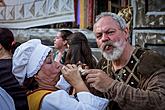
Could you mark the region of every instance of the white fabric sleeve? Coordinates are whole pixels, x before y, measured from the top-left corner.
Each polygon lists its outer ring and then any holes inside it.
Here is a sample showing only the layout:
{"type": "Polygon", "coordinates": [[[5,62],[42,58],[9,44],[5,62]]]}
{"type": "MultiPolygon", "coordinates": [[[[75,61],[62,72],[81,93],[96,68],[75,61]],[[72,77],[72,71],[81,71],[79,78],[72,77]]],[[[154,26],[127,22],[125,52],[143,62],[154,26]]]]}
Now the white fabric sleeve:
{"type": "Polygon", "coordinates": [[[57,83],[56,86],[57,86],[61,89],[66,91],[69,92],[71,85],[64,79],[63,75],[60,75],[60,79],[57,83]]]}
{"type": "Polygon", "coordinates": [[[94,95],[89,92],[79,92],[78,94],[77,92],[77,97],[80,101],[81,100],[82,103],[86,104],[90,104],[94,106],[96,106],[94,107],[98,109],[96,110],[104,110],[108,104],[109,100],[108,102],[108,99],[102,98],[94,95]]]}
{"type": "Polygon", "coordinates": [[[107,99],[96,97],[98,96],[95,96],[88,92],[81,92],[77,94],[77,96],[78,100],[77,100],[69,95],[66,91],[62,90],[58,90],[58,91],[53,92],[50,94],[46,95],[43,99],[42,103],[41,104],[41,110],[104,110],[107,105],[109,101],[107,99]]]}
{"type": "Polygon", "coordinates": [[[15,106],[14,102],[12,98],[4,89],[0,87],[0,109],[3,110],[15,110],[15,106]]]}

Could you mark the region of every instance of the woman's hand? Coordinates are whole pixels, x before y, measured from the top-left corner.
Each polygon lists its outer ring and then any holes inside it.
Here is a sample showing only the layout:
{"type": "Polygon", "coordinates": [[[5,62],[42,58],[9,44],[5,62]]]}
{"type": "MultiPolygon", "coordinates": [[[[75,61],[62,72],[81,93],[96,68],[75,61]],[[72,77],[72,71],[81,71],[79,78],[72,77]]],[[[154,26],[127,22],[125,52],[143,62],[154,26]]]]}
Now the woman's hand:
{"type": "Polygon", "coordinates": [[[64,66],[63,67],[61,70],[62,73],[65,79],[66,80],[75,88],[76,92],[85,91],[89,91],[81,77],[78,67],[74,64],[66,64],[68,65],[64,66]]]}

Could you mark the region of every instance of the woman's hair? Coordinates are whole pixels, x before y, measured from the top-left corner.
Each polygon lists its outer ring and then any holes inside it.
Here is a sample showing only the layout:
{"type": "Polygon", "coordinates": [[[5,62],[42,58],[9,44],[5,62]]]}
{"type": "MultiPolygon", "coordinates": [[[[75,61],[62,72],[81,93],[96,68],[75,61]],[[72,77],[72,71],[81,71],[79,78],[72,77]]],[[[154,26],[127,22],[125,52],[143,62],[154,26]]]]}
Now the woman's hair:
{"type": "Polygon", "coordinates": [[[63,40],[67,40],[67,37],[73,33],[69,30],[61,30],[58,32],[60,32],[62,36],[61,36],[63,40]]]}
{"type": "Polygon", "coordinates": [[[65,64],[69,64],[67,63],[73,64],[77,64],[80,60],[81,62],[81,63],[85,64],[90,68],[95,68],[96,66],[96,62],[92,55],[92,52],[89,46],[88,41],[86,37],[83,33],[79,32],[76,32],[72,34],[68,37],[69,39],[68,41],[69,47],[66,57],[65,64]]]}
{"type": "MultiPolygon", "coordinates": [[[[96,68],[96,61],[92,55],[92,52],[89,46],[88,41],[86,37],[83,33],[79,32],[76,32],[74,33],[69,36],[69,40],[68,41],[69,47],[66,57],[65,64],[69,64],[67,63],[73,64],[77,64],[80,60],[82,64],[86,64],[90,69],[95,68],[96,68]]],[[[82,78],[84,81],[86,85],[92,94],[94,94],[98,96],[102,96],[102,93],[91,87],[90,86],[87,82],[84,75],[83,77],[82,75],[82,78]]],[[[72,93],[72,91],[69,92],[72,93]]]]}
{"type": "Polygon", "coordinates": [[[13,34],[9,29],[5,28],[0,28],[0,43],[4,48],[5,49],[8,51],[14,52],[14,51],[17,46],[16,47],[13,34]]]}

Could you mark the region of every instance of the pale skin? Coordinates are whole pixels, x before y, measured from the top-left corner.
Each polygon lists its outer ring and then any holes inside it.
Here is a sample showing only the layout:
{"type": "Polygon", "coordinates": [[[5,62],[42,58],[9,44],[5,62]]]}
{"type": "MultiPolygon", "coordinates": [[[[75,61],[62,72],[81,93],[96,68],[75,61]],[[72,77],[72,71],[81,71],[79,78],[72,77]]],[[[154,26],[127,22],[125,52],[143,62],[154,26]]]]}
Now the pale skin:
{"type": "MultiPolygon", "coordinates": [[[[99,48],[104,52],[108,54],[113,52],[113,51],[115,47],[111,45],[109,45],[105,47],[105,42],[110,41],[113,43],[116,42],[121,41],[121,48],[123,48],[123,51],[119,58],[112,60],[112,63],[114,71],[120,69],[126,65],[129,60],[132,53],[134,49],[130,44],[128,41],[129,33],[127,26],[123,31],[120,27],[117,21],[116,21],[109,16],[104,16],[95,23],[94,28],[94,32],[96,36],[96,41],[99,48]]],[[[108,76],[105,72],[99,69],[91,69],[86,71],[87,75],[86,78],[88,83],[96,89],[102,92],[106,92],[112,83],[113,81],[113,79],[108,76]]]]}

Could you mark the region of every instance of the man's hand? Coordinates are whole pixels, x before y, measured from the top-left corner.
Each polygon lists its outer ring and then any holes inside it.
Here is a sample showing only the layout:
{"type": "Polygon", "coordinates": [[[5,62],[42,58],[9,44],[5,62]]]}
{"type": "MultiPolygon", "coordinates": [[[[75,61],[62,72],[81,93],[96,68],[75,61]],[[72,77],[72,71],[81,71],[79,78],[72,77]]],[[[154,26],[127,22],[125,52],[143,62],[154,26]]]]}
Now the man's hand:
{"type": "Polygon", "coordinates": [[[107,92],[113,80],[113,79],[110,78],[104,71],[97,69],[88,69],[90,70],[86,70],[86,74],[87,74],[86,78],[87,82],[88,83],[93,87],[98,90],[102,92],[107,92]]]}

